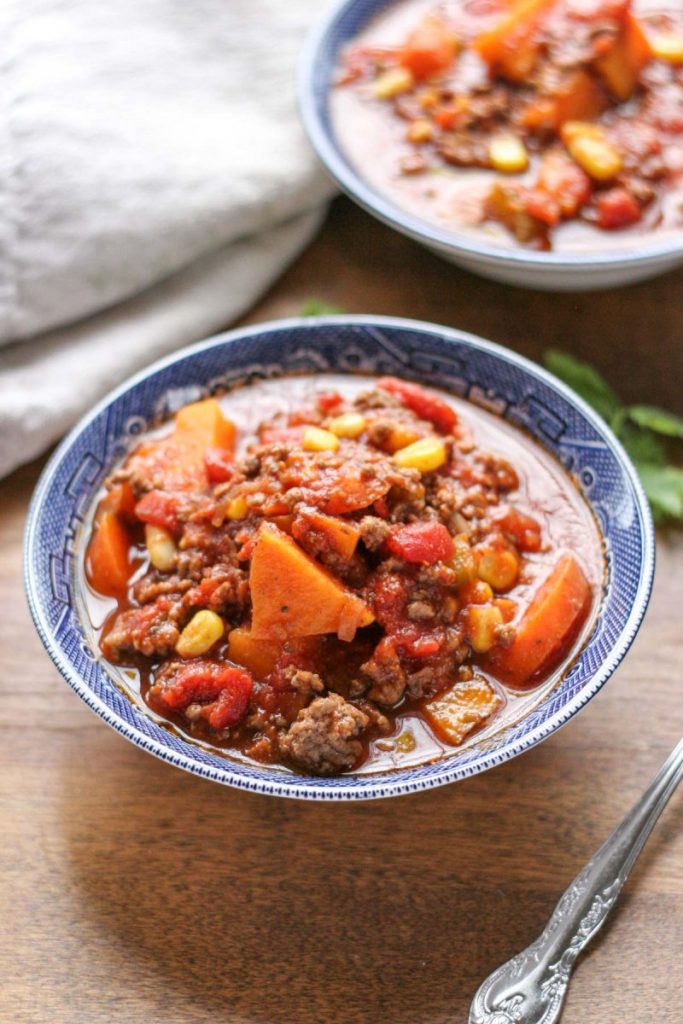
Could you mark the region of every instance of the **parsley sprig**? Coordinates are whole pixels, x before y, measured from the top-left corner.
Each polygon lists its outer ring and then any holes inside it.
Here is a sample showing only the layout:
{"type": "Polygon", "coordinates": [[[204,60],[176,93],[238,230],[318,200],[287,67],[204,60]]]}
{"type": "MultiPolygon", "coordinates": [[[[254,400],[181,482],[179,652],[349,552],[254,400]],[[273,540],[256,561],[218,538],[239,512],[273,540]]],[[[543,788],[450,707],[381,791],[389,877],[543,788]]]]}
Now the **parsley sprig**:
{"type": "Polygon", "coordinates": [[[676,446],[680,447],[683,440],[683,419],[657,407],[643,404],[623,405],[613,389],[594,367],[561,351],[549,350],[544,354],[544,362],[548,369],[570,386],[594,408],[611,427],[634,462],[650,504],[655,521],[661,523],[678,521],[683,524],[683,468],[669,459],[676,446]]]}

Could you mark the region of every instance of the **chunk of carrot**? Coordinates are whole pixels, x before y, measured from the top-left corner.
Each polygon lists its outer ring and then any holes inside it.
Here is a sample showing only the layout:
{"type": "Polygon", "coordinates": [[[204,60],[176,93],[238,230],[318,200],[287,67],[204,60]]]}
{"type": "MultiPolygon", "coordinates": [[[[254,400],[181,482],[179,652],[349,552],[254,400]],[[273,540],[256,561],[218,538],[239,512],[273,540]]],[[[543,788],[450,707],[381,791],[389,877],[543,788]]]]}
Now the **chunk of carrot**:
{"type": "Polygon", "coordinates": [[[117,597],[125,594],[131,570],[131,565],[129,556],[130,540],[127,529],[114,512],[105,509],[100,515],[93,536],[86,553],[86,573],[89,581],[95,590],[104,595],[117,597]]]}
{"type": "Polygon", "coordinates": [[[473,47],[494,72],[502,75],[513,81],[524,81],[533,69],[537,60],[539,45],[537,40],[538,28],[543,17],[557,0],[517,0],[506,15],[491,29],[478,36],[473,42],[473,47]]]}
{"type": "Polygon", "coordinates": [[[557,664],[566,651],[569,643],[576,635],[590,608],[592,588],[578,562],[572,554],[564,554],[559,560],[549,575],[540,586],[521,618],[512,644],[508,648],[496,647],[487,655],[486,663],[503,681],[514,687],[523,687],[532,682],[542,668],[549,670],[557,664]]]}
{"type": "Polygon", "coordinates": [[[363,600],[345,588],[343,584],[306,554],[295,542],[270,522],[264,522],[260,528],[250,565],[250,584],[252,604],[251,636],[256,639],[283,640],[289,637],[316,635],[328,633],[342,633],[344,639],[351,639],[356,629],[370,623],[373,617],[363,600]]]}

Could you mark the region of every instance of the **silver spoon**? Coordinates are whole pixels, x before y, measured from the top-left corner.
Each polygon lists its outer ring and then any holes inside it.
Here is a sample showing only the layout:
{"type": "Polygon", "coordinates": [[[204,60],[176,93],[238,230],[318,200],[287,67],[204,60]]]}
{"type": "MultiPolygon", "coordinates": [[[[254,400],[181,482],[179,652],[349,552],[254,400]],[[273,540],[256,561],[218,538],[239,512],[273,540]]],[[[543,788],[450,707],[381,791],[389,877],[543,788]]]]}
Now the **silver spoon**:
{"type": "Polygon", "coordinates": [[[660,815],[683,775],[683,738],[672,752],[647,790],[608,839],[572,882],[559,901],[543,933],[526,949],[495,970],[480,986],[471,1004],[469,1024],[552,1024],[559,1019],[575,961],[603,924],[616,901],[642,848],[660,815]]]}

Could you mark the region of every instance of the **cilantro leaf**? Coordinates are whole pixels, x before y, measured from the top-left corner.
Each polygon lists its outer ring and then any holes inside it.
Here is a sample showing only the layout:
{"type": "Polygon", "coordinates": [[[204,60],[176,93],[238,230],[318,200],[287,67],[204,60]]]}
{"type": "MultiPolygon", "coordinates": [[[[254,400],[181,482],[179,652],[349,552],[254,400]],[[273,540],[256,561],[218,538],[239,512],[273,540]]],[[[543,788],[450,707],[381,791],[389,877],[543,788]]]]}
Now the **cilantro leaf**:
{"type": "Polygon", "coordinates": [[[345,312],[342,308],[315,298],[310,298],[303,305],[300,315],[304,317],[319,316],[331,314],[339,314],[345,312]]]}
{"type": "Polygon", "coordinates": [[[617,396],[599,372],[588,363],[578,360],[566,353],[558,350],[548,350],[544,356],[544,362],[547,368],[576,391],[583,398],[609,423],[619,411],[621,404],[617,396]]]}
{"type": "Polygon", "coordinates": [[[660,466],[647,463],[636,463],[636,467],[650,504],[655,520],[660,522],[668,518],[679,519],[683,518],[683,469],[675,466],[660,466]]]}
{"type": "Polygon", "coordinates": [[[671,413],[653,406],[645,405],[632,405],[627,408],[628,418],[639,426],[655,433],[674,438],[683,439],[683,419],[671,413]]]}

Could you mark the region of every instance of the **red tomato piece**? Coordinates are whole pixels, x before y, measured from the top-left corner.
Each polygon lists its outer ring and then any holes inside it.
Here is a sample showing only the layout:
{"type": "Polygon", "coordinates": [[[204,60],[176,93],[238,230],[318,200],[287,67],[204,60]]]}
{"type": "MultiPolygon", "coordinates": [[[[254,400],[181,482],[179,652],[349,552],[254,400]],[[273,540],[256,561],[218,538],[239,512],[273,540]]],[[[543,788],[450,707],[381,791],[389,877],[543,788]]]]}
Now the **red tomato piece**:
{"type": "Polygon", "coordinates": [[[408,562],[422,564],[430,564],[449,559],[454,553],[454,542],[449,532],[443,524],[436,522],[417,522],[393,527],[386,543],[388,550],[394,555],[408,562]]]}
{"type": "Polygon", "coordinates": [[[447,131],[453,128],[458,118],[459,112],[456,108],[444,106],[436,110],[433,115],[433,119],[443,130],[447,131]]]}
{"type": "Polygon", "coordinates": [[[521,196],[524,208],[530,216],[548,226],[555,226],[560,220],[562,215],[560,206],[556,199],[542,188],[536,188],[521,189],[521,196]]]}
{"type": "MultiPolygon", "coordinates": [[[[545,192],[559,208],[561,215],[566,218],[573,218],[590,197],[592,189],[590,178],[569,156],[559,152],[551,152],[544,157],[539,172],[537,187],[545,192]]],[[[556,223],[557,221],[546,221],[546,223],[556,223]]]]}
{"type": "Polygon", "coordinates": [[[399,639],[400,645],[407,655],[417,658],[426,658],[431,657],[438,653],[443,644],[443,639],[433,634],[427,634],[410,639],[407,643],[401,644],[399,639]]]}
{"type": "Polygon", "coordinates": [[[228,664],[203,660],[189,663],[181,668],[170,685],[154,688],[155,696],[170,709],[183,711],[190,703],[207,702],[202,709],[202,716],[213,729],[220,730],[236,724],[243,718],[247,710],[253,689],[253,678],[245,669],[228,664]]]}
{"type": "Polygon", "coordinates": [[[226,482],[231,479],[234,474],[234,465],[232,453],[226,449],[218,448],[208,448],[204,454],[204,461],[209,481],[213,484],[226,482]]]}
{"type": "Polygon", "coordinates": [[[430,421],[443,433],[450,433],[457,423],[457,416],[455,412],[447,402],[416,384],[393,377],[382,377],[377,381],[377,385],[397,397],[409,408],[421,418],[430,421]]]}
{"type": "Polygon", "coordinates": [[[625,188],[618,186],[600,194],[597,199],[598,219],[599,227],[606,230],[617,230],[633,224],[640,220],[642,216],[641,208],[631,193],[625,188]]]}
{"type": "Polygon", "coordinates": [[[343,401],[342,397],[336,392],[324,392],[317,396],[317,403],[321,411],[328,412],[338,407],[343,401]]]}
{"type": "Polygon", "coordinates": [[[153,524],[168,530],[173,533],[179,529],[179,498],[175,493],[158,490],[151,490],[135,505],[135,515],[141,522],[153,524]]]}
{"type": "Polygon", "coordinates": [[[427,14],[408,38],[399,55],[399,62],[410,71],[416,79],[426,78],[449,67],[453,60],[457,49],[457,42],[454,32],[438,14],[427,14]]]}
{"type": "Polygon", "coordinates": [[[536,552],[540,550],[541,544],[541,526],[534,518],[510,506],[501,506],[494,517],[494,521],[501,531],[510,537],[521,552],[536,552]]]}

